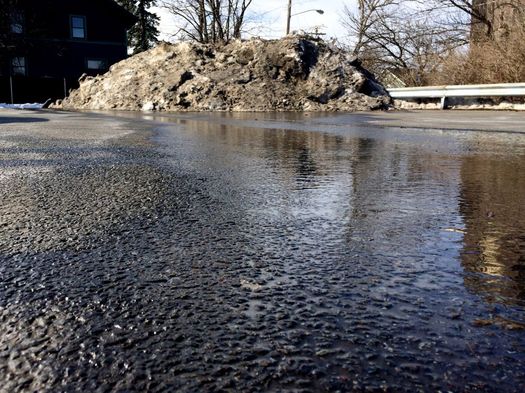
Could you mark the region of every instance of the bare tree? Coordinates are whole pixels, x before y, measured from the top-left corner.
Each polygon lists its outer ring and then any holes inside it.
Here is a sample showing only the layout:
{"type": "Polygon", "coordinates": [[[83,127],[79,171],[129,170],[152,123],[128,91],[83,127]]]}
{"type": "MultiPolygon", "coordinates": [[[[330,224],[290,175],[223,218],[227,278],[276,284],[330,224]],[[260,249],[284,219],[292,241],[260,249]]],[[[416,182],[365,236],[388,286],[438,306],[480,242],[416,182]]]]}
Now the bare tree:
{"type": "Polygon", "coordinates": [[[175,35],[183,38],[205,43],[225,44],[233,39],[240,38],[246,21],[247,11],[254,0],[163,0],[159,3],[174,16],[179,25],[178,30],[175,35]]]}
{"type": "Polygon", "coordinates": [[[439,13],[447,16],[446,23],[451,27],[458,29],[469,31],[473,41],[481,41],[494,39],[497,32],[507,25],[510,19],[516,18],[514,23],[518,22],[524,23],[523,17],[525,14],[525,0],[413,0],[422,6],[427,12],[435,14],[439,13]]]}
{"type": "Polygon", "coordinates": [[[350,35],[355,40],[353,52],[356,56],[371,43],[372,39],[371,35],[381,21],[390,10],[390,7],[399,5],[399,0],[357,0],[358,5],[357,12],[352,11],[346,4],[344,10],[345,17],[342,22],[350,35]]]}
{"type": "Polygon", "coordinates": [[[443,0],[438,3],[446,5],[458,14],[458,20],[471,28],[470,41],[468,47],[463,50],[451,52],[444,62],[440,71],[433,76],[434,83],[512,83],[525,81],[525,0],[479,0],[469,1],[443,0]]]}
{"type": "Polygon", "coordinates": [[[473,31],[483,32],[482,35],[491,36],[493,28],[491,20],[487,16],[487,8],[488,2],[493,3],[494,0],[459,0],[415,0],[414,2],[420,4],[421,8],[428,14],[437,15],[441,15],[440,22],[443,24],[469,35],[473,31]]]}
{"type": "Polygon", "coordinates": [[[426,83],[427,75],[438,68],[441,60],[449,50],[465,43],[464,36],[437,22],[435,17],[422,13],[420,8],[414,6],[410,0],[359,0],[359,6],[357,12],[353,12],[346,6],[345,11],[345,18],[343,22],[354,42],[354,54],[358,55],[368,68],[380,75],[386,73],[393,73],[402,79],[405,83],[413,85],[421,85],[426,83]]]}
{"type": "Polygon", "coordinates": [[[346,6],[344,23],[354,44],[354,53],[360,57],[368,68],[380,75],[393,74],[400,78],[408,85],[423,85],[436,82],[467,83],[516,82],[523,78],[523,55],[525,51],[525,0],[358,0],[359,8],[355,12],[346,6]]]}

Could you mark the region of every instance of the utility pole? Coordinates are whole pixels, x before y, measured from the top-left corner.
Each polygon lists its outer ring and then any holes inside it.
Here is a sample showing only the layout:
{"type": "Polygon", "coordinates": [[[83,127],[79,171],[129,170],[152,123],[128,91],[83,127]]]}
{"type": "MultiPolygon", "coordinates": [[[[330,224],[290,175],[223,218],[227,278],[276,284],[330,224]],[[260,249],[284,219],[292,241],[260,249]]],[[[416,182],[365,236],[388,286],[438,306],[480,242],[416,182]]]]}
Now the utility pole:
{"type": "Polygon", "coordinates": [[[13,78],[11,74],[10,77],[10,92],[11,104],[14,104],[14,99],[13,78]]]}
{"type": "Polygon", "coordinates": [[[291,16],[292,6],[292,0],[289,0],[288,4],[288,8],[287,21],[286,35],[289,35],[290,33],[291,16]]]}
{"type": "Polygon", "coordinates": [[[292,14],[292,0],[288,0],[287,24],[286,31],[286,35],[289,35],[290,33],[291,17],[295,16],[310,12],[316,12],[319,14],[323,15],[324,13],[325,12],[321,9],[310,9],[294,14],[292,14]]]}

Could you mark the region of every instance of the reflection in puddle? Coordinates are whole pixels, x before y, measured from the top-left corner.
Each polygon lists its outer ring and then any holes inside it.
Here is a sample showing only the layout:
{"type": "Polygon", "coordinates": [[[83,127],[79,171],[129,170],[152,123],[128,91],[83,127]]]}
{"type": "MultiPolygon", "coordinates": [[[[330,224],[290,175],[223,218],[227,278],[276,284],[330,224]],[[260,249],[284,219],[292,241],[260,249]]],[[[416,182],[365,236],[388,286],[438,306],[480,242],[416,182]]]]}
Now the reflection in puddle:
{"type": "MultiPolygon", "coordinates": [[[[525,283],[525,210],[521,205],[525,198],[525,155],[525,141],[522,136],[466,132],[437,131],[409,132],[390,130],[390,134],[349,126],[347,117],[317,115],[307,118],[294,114],[227,114],[168,116],[147,115],[148,120],[178,124],[174,127],[166,126],[161,143],[169,146],[168,150],[187,170],[228,183],[232,203],[241,207],[254,224],[288,221],[295,229],[286,236],[311,245],[328,239],[361,255],[381,255],[387,258],[400,258],[424,271],[435,273],[435,269],[451,270],[459,278],[459,265],[465,270],[465,287],[491,301],[522,305],[525,283]],[[321,132],[300,131],[302,124],[321,132]]],[[[444,283],[432,283],[423,274],[412,284],[435,288],[444,283]]]]}
{"type": "Polygon", "coordinates": [[[468,288],[479,293],[492,302],[518,302],[522,305],[525,300],[525,208],[523,204],[525,200],[525,182],[523,158],[510,156],[505,159],[475,156],[464,158],[461,175],[461,193],[460,210],[465,219],[466,227],[461,263],[466,272],[473,273],[466,276],[465,283],[468,288]]]}

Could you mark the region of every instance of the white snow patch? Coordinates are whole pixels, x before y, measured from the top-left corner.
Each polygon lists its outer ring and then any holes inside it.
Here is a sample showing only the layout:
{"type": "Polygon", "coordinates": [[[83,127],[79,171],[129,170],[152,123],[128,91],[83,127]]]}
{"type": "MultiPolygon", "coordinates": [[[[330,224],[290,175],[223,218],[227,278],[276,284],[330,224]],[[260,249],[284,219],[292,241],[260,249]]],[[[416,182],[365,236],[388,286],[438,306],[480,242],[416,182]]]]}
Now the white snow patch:
{"type": "Polygon", "coordinates": [[[155,108],[155,104],[153,102],[149,101],[143,104],[142,109],[144,111],[153,111],[155,108]]]}
{"type": "Polygon", "coordinates": [[[0,109],[42,109],[44,104],[38,103],[34,103],[14,104],[10,104],[0,103],[0,109]]]}

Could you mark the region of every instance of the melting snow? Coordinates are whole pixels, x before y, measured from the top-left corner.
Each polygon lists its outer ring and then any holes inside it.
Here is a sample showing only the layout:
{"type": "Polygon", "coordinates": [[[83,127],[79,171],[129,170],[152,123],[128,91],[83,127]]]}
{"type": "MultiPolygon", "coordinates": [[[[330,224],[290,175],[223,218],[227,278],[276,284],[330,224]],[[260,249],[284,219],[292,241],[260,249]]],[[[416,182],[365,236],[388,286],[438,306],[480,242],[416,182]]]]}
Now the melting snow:
{"type": "Polygon", "coordinates": [[[39,103],[35,103],[15,104],[10,104],[0,103],[0,109],[40,109],[42,108],[44,104],[39,103]]]}

